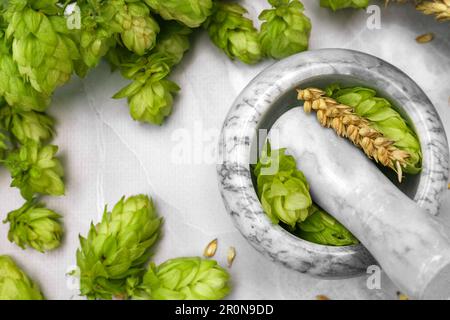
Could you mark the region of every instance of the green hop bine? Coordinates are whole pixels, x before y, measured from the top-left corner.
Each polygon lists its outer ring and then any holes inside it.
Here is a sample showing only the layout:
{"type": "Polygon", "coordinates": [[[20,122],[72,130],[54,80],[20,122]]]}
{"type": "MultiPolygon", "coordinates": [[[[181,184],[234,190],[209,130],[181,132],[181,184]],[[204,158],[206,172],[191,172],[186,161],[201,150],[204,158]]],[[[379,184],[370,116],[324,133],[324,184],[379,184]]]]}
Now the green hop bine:
{"type": "Polygon", "coordinates": [[[369,125],[391,141],[396,148],[408,154],[406,161],[402,166],[402,171],[411,174],[418,174],[421,170],[422,156],[420,143],[415,133],[399,113],[395,110],[390,102],[386,99],[378,97],[376,91],[365,87],[359,87],[341,88],[337,85],[333,85],[328,87],[326,91],[328,95],[340,103],[352,107],[355,114],[369,121],[369,125]]]}
{"type": "Polygon", "coordinates": [[[6,38],[12,41],[12,55],[17,64],[20,74],[38,91],[45,95],[51,95],[55,89],[68,81],[74,69],[74,61],[80,57],[77,47],[70,36],[61,7],[57,5],[57,1],[48,0],[44,1],[33,0],[35,1],[15,0],[10,2],[4,16],[9,24],[6,30],[6,38]]]}
{"type": "Polygon", "coordinates": [[[127,49],[139,55],[142,55],[154,47],[156,42],[156,37],[160,30],[158,23],[151,17],[149,8],[143,2],[129,2],[124,7],[125,9],[119,13],[115,19],[118,20],[122,30],[120,35],[122,42],[127,49]]]}
{"type": "Polygon", "coordinates": [[[28,111],[29,110],[36,110],[41,111],[45,110],[49,103],[49,97],[37,91],[27,82],[25,80],[20,73],[17,65],[12,56],[11,46],[10,43],[5,40],[3,36],[3,33],[0,29],[0,96],[4,97],[8,104],[22,110],[28,111]]]}
{"type": "Polygon", "coordinates": [[[213,0],[145,0],[145,2],[165,20],[175,20],[191,28],[199,27],[210,15],[212,10],[213,4],[213,0]]]}
{"type": "Polygon", "coordinates": [[[22,144],[26,144],[27,141],[31,140],[40,143],[49,140],[53,135],[53,127],[54,123],[53,119],[44,113],[32,111],[21,111],[10,107],[6,107],[0,110],[0,119],[3,125],[14,137],[18,141],[22,144]]]}
{"type": "Polygon", "coordinates": [[[55,195],[53,196],[63,195],[65,190],[63,180],[62,182],[63,170],[59,160],[54,157],[59,147],[52,145],[41,146],[33,141],[29,141],[9,154],[5,161],[5,165],[9,170],[13,179],[11,186],[19,188],[23,197],[27,200],[31,200],[34,194],[55,195]]]}
{"type": "Polygon", "coordinates": [[[44,300],[43,294],[42,294],[38,285],[23,272],[9,256],[3,255],[0,258],[0,300],[44,300]]]}
{"type": "Polygon", "coordinates": [[[285,154],[286,149],[271,150],[269,142],[267,143],[254,169],[254,173],[257,179],[257,191],[263,208],[266,213],[273,223],[277,224],[281,221],[292,229],[295,229],[297,223],[305,220],[309,215],[309,209],[312,205],[312,201],[309,191],[309,186],[303,173],[297,169],[294,157],[285,154]]]}
{"type": "Polygon", "coordinates": [[[320,0],[320,5],[323,7],[329,8],[333,10],[334,11],[342,9],[350,8],[361,9],[366,8],[369,4],[369,0],[320,0]]]}
{"type": "Polygon", "coordinates": [[[24,249],[28,246],[33,248],[38,251],[43,252],[52,250],[60,246],[63,230],[60,221],[61,216],[53,211],[44,207],[44,204],[38,202],[37,198],[27,202],[20,208],[9,213],[3,222],[5,223],[10,222],[10,229],[8,233],[8,239],[24,249]]]}
{"type": "Polygon", "coordinates": [[[221,49],[232,59],[236,58],[245,63],[250,64],[254,64],[260,61],[262,57],[262,53],[260,43],[258,37],[258,32],[254,26],[252,20],[245,17],[247,10],[238,3],[223,2],[217,1],[215,7],[213,14],[206,20],[205,26],[212,41],[217,47],[221,49]]]}
{"type": "Polygon", "coordinates": [[[186,257],[168,260],[157,267],[152,263],[143,277],[142,281],[136,278],[129,278],[128,284],[130,295],[133,299],[158,300],[217,300],[222,299],[227,296],[230,290],[229,283],[230,276],[227,271],[218,265],[216,261],[204,259],[197,257],[186,257]]]}
{"type": "Polygon", "coordinates": [[[266,22],[262,22],[259,38],[261,44],[261,48],[265,55],[276,59],[280,59],[308,49],[311,26],[310,19],[303,14],[304,6],[299,0],[268,0],[273,7],[273,9],[265,10],[260,14],[259,19],[266,22]]]}
{"type": "Polygon", "coordinates": [[[304,221],[298,223],[298,227],[294,234],[305,240],[322,245],[342,246],[358,244],[359,242],[346,228],[330,215],[315,205],[313,205],[310,209],[309,217],[304,221]]]}
{"type": "Polygon", "coordinates": [[[101,222],[96,225],[92,225],[86,238],[80,236],[80,247],[77,252],[77,262],[80,272],[80,293],[90,299],[110,299],[114,296],[119,297],[126,295],[126,278],[140,274],[144,271],[144,267],[152,253],[152,248],[160,236],[160,228],[162,221],[157,215],[153,203],[147,196],[139,195],[127,198],[123,198],[117,203],[111,212],[107,212],[106,208],[101,222]]]}

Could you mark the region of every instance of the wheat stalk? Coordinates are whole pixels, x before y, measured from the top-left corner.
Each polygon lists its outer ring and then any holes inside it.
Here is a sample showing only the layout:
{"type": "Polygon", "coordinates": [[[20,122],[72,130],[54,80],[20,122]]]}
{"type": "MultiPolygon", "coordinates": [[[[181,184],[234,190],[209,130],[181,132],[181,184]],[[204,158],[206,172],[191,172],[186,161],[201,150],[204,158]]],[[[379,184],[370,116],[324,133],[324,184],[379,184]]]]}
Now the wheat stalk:
{"type": "Polygon", "coordinates": [[[397,172],[398,181],[402,182],[402,167],[406,167],[406,162],[411,155],[407,152],[399,149],[394,145],[394,141],[387,138],[380,132],[370,126],[370,122],[366,119],[356,114],[352,107],[339,103],[335,100],[327,96],[323,90],[315,88],[298,89],[298,99],[304,101],[304,111],[310,113],[312,110],[317,111],[317,117],[321,125],[325,127],[334,129],[338,135],[347,138],[364,151],[368,157],[383,165],[391,168],[397,172]]]}

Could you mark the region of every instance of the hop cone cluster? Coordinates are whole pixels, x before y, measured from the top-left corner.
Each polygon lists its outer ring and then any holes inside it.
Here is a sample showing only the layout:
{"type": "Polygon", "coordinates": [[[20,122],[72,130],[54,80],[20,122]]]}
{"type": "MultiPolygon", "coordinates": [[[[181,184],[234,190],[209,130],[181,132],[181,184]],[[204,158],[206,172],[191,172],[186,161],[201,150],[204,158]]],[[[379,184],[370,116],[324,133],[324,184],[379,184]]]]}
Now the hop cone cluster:
{"type": "Polygon", "coordinates": [[[346,228],[330,215],[315,205],[310,208],[309,217],[305,220],[298,223],[298,228],[295,233],[302,239],[315,243],[324,245],[339,246],[353,245],[359,243],[359,242],[346,228]]]}
{"type": "Polygon", "coordinates": [[[425,14],[430,15],[434,15],[438,21],[446,21],[450,20],[450,0],[434,0],[432,1],[420,1],[422,2],[417,5],[417,10],[421,11],[425,14]]]}
{"type": "Polygon", "coordinates": [[[421,170],[421,163],[422,157],[420,144],[416,135],[399,113],[394,109],[392,105],[388,100],[376,96],[376,91],[371,89],[362,87],[344,88],[337,86],[332,86],[327,89],[327,94],[340,103],[352,107],[355,114],[369,121],[371,127],[380,132],[383,136],[391,141],[395,147],[409,155],[402,167],[403,171],[410,174],[418,174],[421,170]]]}
{"type": "Polygon", "coordinates": [[[326,7],[331,9],[334,11],[342,9],[351,8],[361,9],[366,8],[369,4],[369,0],[320,0],[320,4],[322,7],[326,7]]]}
{"type": "Polygon", "coordinates": [[[254,169],[254,173],[257,179],[257,191],[264,210],[270,219],[277,225],[280,221],[294,229],[297,223],[305,220],[309,214],[309,207],[313,204],[309,192],[309,186],[303,173],[296,168],[296,160],[291,156],[285,154],[286,149],[271,150],[270,145],[267,144],[257,164],[254,169]]]}
{"type": "Polygon", "coordinates": [[[151,249],[160,235],[161,218],[158,218],[152,202],[147,196],[139,195],[127,198],[123,198],[117,203],[111,212],[105,211],[101,222],[96,225],[92,225],[86,238],[80,236],[80,247],[77,253],[77,262],[80,272],[80,286],[81,294],[86,296],[90,299],[110,299],[114,296],[123,296],[126,291],[127,278],[135,276],[143,272],[144,266],[151,254],[151,249]]]}
{"type": "Polygon", "coordinates": [[[129,103],[130,113],[133,119],[140,121],[158,125],[162,124],[165,118],[171,113],[173,104],[173,95],[179,91],[179,87],[173,82],[167,79],[174,65],[180,62],[184,53],[189,47],[188,37],[191,32],[189,28],[182,26],[175,22],[170,22],[162,31],[158,39],[156,47],[148,55],[140,56],[128,56],[121,53],[119,48],[116,52],[111,54],[110,60],[116,65],[122,68],[122,74],[126,77],[134,81],[114,95],[115,99],[127,98],[129,103]]]}
{"type": "Polygon", "coordinates": [[[131,287],[131,297],[135,299],[168,300],[217,300],[222,299],[229,293],[230,289],[228,282],[230,277],[226,270],[219,266],[216,261],[204,259],[198,257],[175,258],[167,261],[157,267],[153,264],[150,265],[140,284],[136,285],[137,279],[130,279],[129,284],[131,287]]]}
{"type": "Polygon", "coordinates": [[[260,43],[258,37],[258,32],[253,25],[253,21],[243,16],[248,11],[238,3],[222,2],[216,2],[213,13],[206,22],[205,26],[213,43],[219,48],[223,50],[231,59],[238,59],[243,62],[249,64],[253,64],[259,62],[262,57],[262,53],[260,43]]]}
{"type": "Polygon", "coordinates": [[[264,21],[261,27],[259,38],[262,50],[265,55],[276,59],[280,59],[308,49],[309,39],[311,28],[311,23],[309,18],[303,14],[304,6],[299,0],[268,0],[273,7],[272,9],[265,10],[260,14],[259,19],[264,21]]]}
{"type": "Polygon", "coordinates": [[[9,170],[13,179],[11,186],[19,188],[23,197],[28,200],[31,200],[34,194],[57,195],[63,195],[65,188],[62,180],[63,170],[59,160],[54,157],[59,147],[52,145],[41,146],[33,141],[28,141],[27,143],[9,154],[5,161],[5,165],[9,170]]]}
{"type": "Polygon", "coordinates": [[[3,96],[7,103],[24,111],[33,110],[43,111],[49,103],[49,97],[33,88],[31,84],[25,80],[19,71],[17,64],[14,60],[12,54],[12,45],[4,39],[4,34],[0,29],[0,96],[3,96]]]}
{"type": "Polygon", "coordinates": [[[4,255],[0,257],[0,300],[45,300],[39,288],[39,286],[22,271],[9,256],[4,255]]]}
{"type": "Polygon", "coordinates": [[[35,90],[46,96],[51,95],[55,89],[68,81],[74,69],[74,61],[80,57],[76,44],[72,39],[67,28],[65,19],[62,13],[62,9],[54,0],[35,0],[31,1],[21,0],[11,0],[5,14],[8,25],[6,32],[6,38],[12,42],[12,56],[17,65],[19,73],[28,81],[35,90]]]}
{"type": "Polygon", "coordinates": [[[23,249],[27,246],[31,247],[41,252],[52,250],[60,246],[63,231],[60,222],[60,215],[51,210],[45,208],[43,204],[39,203],[35,199],[25,203],[22,207],[9,213],[4,223],[10,222],[10,229],[8,234],[8,238],[10,241],[15,243],[23,249]]]}
{"type": "Polygon", "coordinates": [[[171,0],[145,0],[145,2],[165,20],[175,20],[191,28],[199,27],[207,18],[211,13],[213,5],[212,0],[191,0],[187,1],[171,0]]]}
{"type": "Polygon", "coordinates": [[[49,140],[53,134],[53,126],[54,122],[53,119],[44,113],[32,111],[23,111],[7,106],[6,106],[0,110],[0,120],[2,123],[3,128],[11,133],[18,142],[25,144],[29,141],[34,141],[40,143],[49,140]]]}

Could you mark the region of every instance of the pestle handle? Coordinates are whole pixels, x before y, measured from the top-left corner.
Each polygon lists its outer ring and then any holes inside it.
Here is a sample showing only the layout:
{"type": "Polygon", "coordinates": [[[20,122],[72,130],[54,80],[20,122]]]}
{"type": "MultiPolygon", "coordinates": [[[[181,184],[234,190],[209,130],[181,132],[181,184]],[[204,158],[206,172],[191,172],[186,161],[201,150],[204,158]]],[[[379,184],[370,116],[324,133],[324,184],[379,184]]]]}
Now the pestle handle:
{"type": "Polygon", "coordinates": [[[311,194],[315,202],[335,217],[353,233],[372,254],[389,277],[402,291],[412,297],[426,299],[450,299],[450,230],[446,228],[397,188],[376,166],[364,153],[345,139],[338,137],[333,130],[322,128],[313,115],[308,115],[300,108],[294,108],[280,117],[269,132],[269,139],[273,149],[287,148],[287,152],[296,158],[298,169],[304,173],[311,187],[311,194]]]}

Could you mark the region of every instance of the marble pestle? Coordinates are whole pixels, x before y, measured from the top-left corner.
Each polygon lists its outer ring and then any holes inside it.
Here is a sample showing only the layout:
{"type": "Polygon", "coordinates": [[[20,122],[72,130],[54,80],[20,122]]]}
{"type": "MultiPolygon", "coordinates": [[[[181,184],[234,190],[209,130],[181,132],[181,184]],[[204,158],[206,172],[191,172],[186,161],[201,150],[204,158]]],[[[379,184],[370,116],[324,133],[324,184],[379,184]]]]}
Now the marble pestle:
{"type": "Polygon", "coordinates": [[[314,114],[308,115],[300,108],[294,108],[281,116],[269,132],[269,138],[273,149],[282,147],[287,148],[287,152],[296,158],[298,168],[303,171],[310,184],[312,197],[316,203],[335,217],[351,231],[371,253],[392,281],[406,294],[412,297],[422,299],[450,299],[450,230],[420,207],[393,184],[362,151],[345,139],[338,137],[333,130],[321,127],[314,114]]]}

